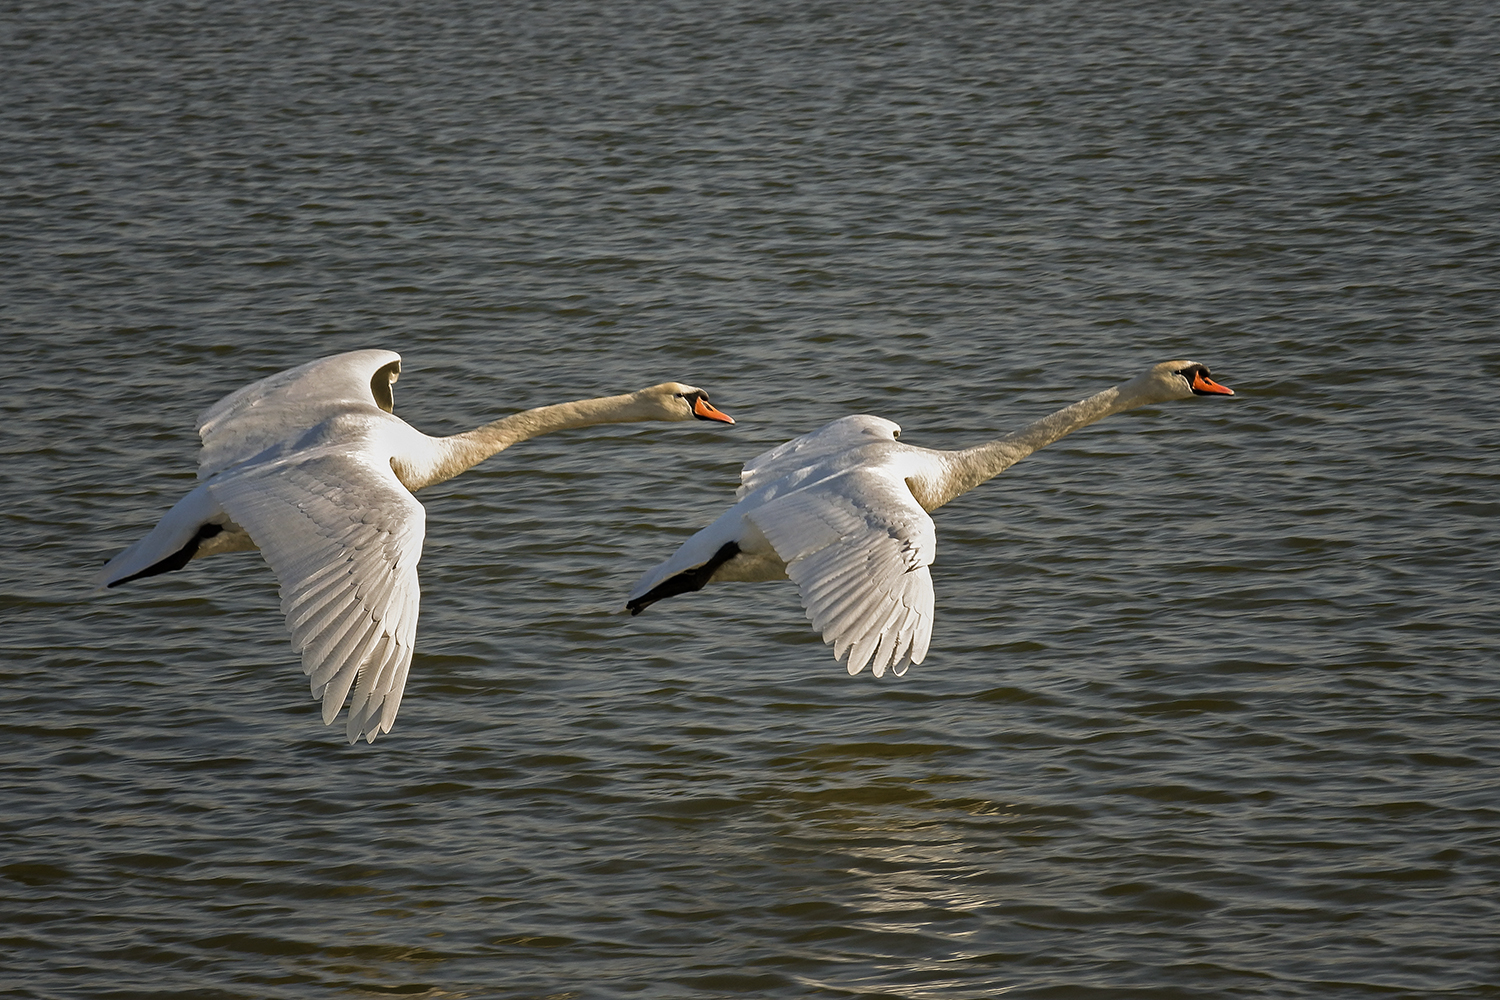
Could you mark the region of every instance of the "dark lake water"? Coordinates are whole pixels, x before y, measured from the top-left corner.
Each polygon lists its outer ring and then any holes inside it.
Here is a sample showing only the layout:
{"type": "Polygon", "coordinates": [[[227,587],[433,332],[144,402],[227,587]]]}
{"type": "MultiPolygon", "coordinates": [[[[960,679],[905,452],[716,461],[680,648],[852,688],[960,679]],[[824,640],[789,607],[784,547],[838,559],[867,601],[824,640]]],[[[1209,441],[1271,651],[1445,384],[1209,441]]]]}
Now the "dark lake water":
{"type": "Polygon", "coordinates": [[[0,329],[4,329],[0,724],[0,981],[14,998],[637,997],[1415,998],[1500,996],[1500,672],[1497,668],[1500,310],[1500,25],[1489,3],[847,3],[61,3],[0,10],[0,329]],[[450,433],[522,408],[677,379],[705,387],[740,422],[572,431],[523,444],[423,496],[428,514],[418,652],[395,731],[368,747],[323,727],[279,618],[275,580],[257,554],[220,557],[101,596],[86,581],[193,484],[197,412],[255,377],[356,346],[403,353],[397,412],[425,431],[450,433]],[[957,448],[988,439],[1170,357],[1206,362],[1238,395],[1137,410],[1079,432],[939,511],[933,652],[903,678],[848,677],[808,626],[792,584],[724,585],[629,616],[615,614],[634,579],[727,506],[744,460],[848,412],[893,418],[910,444],[957,448]]]}

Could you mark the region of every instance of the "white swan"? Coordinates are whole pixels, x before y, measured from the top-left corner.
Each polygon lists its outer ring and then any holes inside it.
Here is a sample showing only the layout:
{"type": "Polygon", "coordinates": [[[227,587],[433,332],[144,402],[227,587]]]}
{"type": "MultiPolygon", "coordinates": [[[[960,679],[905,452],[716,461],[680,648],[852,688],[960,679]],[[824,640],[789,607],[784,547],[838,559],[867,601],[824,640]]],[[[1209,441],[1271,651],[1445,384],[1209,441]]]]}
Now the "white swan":
{"type": "Polygon", "coordinates": [[[853,675],[868,663],[877,678],[889,669],[901,676],[909,664],[922,662],[930,643],[934,610],[933,586],[928,568],[935,556],[935,527],[928,513],[984,482],[1040,448],[1098,420],[1134,407],[1202,395],[1233,395],[1231,390],[1213,381],[1206,367],[1188,360],[1160,363],[1140,376],[1060,410],[1000,439],[962,451],[939,451],[896,443],[901,428],[892,421],[869,415],[847,416],[762,454],[743,466],[736,504],[638,581],[625,604],[633,615],[657,601],[720,581],[794,580],[811,622],[853,675]]]}
{"type": "Polygon", "coordinates": [[[109,561],[95,581],[106,588],[173,570],[200,556],[259,548],[280,582],[283,613],[327,725],[337,716],[352,687],[347,732],[350,743],[389,731],[397,713],[413,651],[419,603],[418,564],[425,532],[425,511],[412,492],[451,478],[517,442],[549,432],[604,423],[700,419],[732,423],[697,387],[671,382],[627,394],[534,408],[450,437],[428,437],[394,415],[393,385],[400,371],[400,355],[384,350],[359,350],[315,361],[268,377],[228,395],[200,415],[199,485],[167,512],[148,535],[109,561]]]}

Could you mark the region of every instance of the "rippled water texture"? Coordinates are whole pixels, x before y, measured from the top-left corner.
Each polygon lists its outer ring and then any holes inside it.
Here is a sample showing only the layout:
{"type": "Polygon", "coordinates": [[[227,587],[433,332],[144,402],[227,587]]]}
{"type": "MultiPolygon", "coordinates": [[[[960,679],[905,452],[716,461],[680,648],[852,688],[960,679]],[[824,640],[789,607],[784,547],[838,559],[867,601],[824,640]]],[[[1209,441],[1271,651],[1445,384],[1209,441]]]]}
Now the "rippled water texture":
{"type": "Polygon", "coordinates": [[[19,998],[625,997],[1494,997],[1500,994],[1500,688],[1496,668],[1500,202],[1500,27],[1487,3],[844,3],[59,3],[0,11],[0,321],[5,332],[0,538],[7,563],[0,752],[0,982],[19,998]],[[740,424],[615,427],[533,440],[424,495],[429,512],[419,650],[395,732],[355,748],[321,724],[283,631],[273,576],[255,554],[219,558],[100,596],[85,581],[192,484],[196,412],[251,379],[326,353],[371,345],[404,353],[397,411],[422,429],[448,433],[524,407],[680,379],[706,387],[740,424]],[[618,616],[629,583],[728,503],[742,461],[851,411],[897,419],[914,445],[968,446],[1175,356],[1206,362],[1239,395],[1138,410],[1074,435],[939,511],[934,652],[903,679],[849,678],[809,628],[791,584],[729,585],[618,616]]]}

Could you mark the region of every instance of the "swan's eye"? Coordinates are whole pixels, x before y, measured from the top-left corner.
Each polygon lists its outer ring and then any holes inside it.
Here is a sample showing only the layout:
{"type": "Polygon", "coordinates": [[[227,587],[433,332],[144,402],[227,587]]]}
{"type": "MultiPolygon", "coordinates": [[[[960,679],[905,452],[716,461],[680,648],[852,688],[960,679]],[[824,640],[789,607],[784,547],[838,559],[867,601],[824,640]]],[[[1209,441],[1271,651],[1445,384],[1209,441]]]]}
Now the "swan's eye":
{"type": "Polygon", "coordinates": [[[893,430],[893,439],[899,439],[901,432],[899,429],[893,430]]]}

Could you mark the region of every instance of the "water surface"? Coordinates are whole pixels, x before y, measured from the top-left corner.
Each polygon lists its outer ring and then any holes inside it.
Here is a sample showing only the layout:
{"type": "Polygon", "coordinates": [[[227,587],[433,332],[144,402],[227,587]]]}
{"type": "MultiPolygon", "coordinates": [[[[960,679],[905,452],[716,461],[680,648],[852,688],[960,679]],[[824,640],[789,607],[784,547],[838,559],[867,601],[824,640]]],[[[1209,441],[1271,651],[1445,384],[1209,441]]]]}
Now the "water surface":
{"type": "Polygon", "coordinates": [[[15,997],[990,997],[1495,997],[1500,875],[1495,615],[1500,277],[1495,14],[1484,4],[1022,4],[590,3],[331,6],[284,0],[250,6],[88,2],[13,5],[0,16],[0,259],[5,337],[0,543],[7,558],[0,789],[0,972],[15,997]],[[395,732],[355,748],[320,723],[278,619],[275,581],[258,556],[224,557],[99,597],[86,580],[193,484],[195,413],[247,381],[323,354],[369,345],[404,354],[397,411],[423,430],[449,433],[521,408],[679,379],[703,386],[740,424],[612,427],[533,440],[430,492],[419,647],[395,732]],[[745,459],[841,414],[870,411],[902,423],[906,442],[945,448],[977,443],[1174,356],[1207,362],[1238,396],[1136,410],[1069,437],[938,512],[937,625],[931,656],[902,679],[849,678],[809,628],[790,584],[725,586],[626,617],[615,613],[634,578],[725,507],[745,459]]]}

